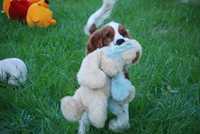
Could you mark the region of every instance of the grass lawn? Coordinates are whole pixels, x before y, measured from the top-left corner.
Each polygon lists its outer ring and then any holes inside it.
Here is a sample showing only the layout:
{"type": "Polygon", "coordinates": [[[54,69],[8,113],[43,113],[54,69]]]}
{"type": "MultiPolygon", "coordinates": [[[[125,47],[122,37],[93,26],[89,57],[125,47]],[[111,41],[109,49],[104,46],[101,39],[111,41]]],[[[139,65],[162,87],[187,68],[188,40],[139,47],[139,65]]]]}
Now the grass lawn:
{"type": "MultiPolygon", "coordinates": [[[[113,12],[110,20],[114,20],[122,23],[129,29],[131,34],[143,45],[143,56],[139,64],[130,68],[130,74],[131,80],[134,84],[137,92],[135,100],[130,104],[130,116],[131,128],[123,134],[200,134],[200,7],[179,4],[172,0],[120,0],[117,4],[113,12]]],[[[97,9],[101,5],[101,0],[51,0],[50,5],[58,24],[45,29],[37,28],[30,28],[23,24],[9,20],[2,14],[0,14],[0,59],[11,57],[18,57],[24,60],[28,67],[29,72],[28,80],[23,88],[14,89],[10,87],[0,87],[0,134],[75,134],[77,130],[78,124],[67,122],[62,115],[59,106],[61,98],[66,95],[72,95],[78,86],[76,79],[76,74],[80,67],[81,61],[85,54],[85,50],[87,38],[83,32],[83,28],[89,15],[97,9]]],[[[111,134],[114,132],[108,131],[107,126],[103,129],[99,129],[91,128],[89,134],[111,134]]]]}

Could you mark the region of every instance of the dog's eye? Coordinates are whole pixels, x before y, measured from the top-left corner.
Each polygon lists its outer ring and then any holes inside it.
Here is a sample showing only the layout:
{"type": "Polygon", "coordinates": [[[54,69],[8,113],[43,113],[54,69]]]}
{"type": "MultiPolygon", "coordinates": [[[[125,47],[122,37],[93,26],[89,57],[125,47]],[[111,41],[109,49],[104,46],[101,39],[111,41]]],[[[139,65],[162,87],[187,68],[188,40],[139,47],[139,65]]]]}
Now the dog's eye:
{"type": "Polygon", "coordinates": [[[105,33],[107,34],[104,36],[109,37],[111,36],[110,33],[105,33]]]}
{"type": "Polygon", "coordinates": [[[124,37],[128,37],[128,32],[124,30],[121,30],[120,32],[120,36],[121,35],[124,37]]]}
{"type": "Polygon", "coordinates": [[[120,26],[118,30],[118,31],[120,34],[121,35],[124,37],[128,37],[129,36],[127,30],[122,26],[120,26]]]}
{"type": "Polygon", "coordinates": [[[128,35],[125,33],[119,33],[124,37],[126,37],[128,35]]]}

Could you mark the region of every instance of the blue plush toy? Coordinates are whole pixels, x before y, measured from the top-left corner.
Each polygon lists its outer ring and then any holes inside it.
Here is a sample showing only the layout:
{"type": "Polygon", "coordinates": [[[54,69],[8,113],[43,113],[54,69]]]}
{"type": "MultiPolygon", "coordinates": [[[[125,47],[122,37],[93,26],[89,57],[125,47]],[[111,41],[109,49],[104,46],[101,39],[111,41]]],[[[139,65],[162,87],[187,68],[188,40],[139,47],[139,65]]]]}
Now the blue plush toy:
{"type": "Polygon", "coordinates": [[[131,83],[128,79],[125,78],[123,73],[120,73],[118,74],[114,77],[112,78],[111,87],[111,94],[113,99],[117,101],[122,101],[126,100],[126,99],[129,95],[131,91],[133,88],[132,84],[131,83]]]}
{"type": "MultiPolygon", "coordinates": [[[[119,72],[119,73],[111,78],[111,97],[116,101],[117,101],[121,102],[126,100],[129,96],[133,89],[133,86],[129,80],[125,78],[125,77],[123,72],[119,72]]],[[[118,62],[124,62],[123,56],[124,52],[125,52],[129,50],[134,49],[132,44],[127,43],[119,46],[113,45],[106,49],[105,53],[107,57],[117,61],[118,62]]],[[[124,64],[125,66],[125,63],[124,64]]]]}

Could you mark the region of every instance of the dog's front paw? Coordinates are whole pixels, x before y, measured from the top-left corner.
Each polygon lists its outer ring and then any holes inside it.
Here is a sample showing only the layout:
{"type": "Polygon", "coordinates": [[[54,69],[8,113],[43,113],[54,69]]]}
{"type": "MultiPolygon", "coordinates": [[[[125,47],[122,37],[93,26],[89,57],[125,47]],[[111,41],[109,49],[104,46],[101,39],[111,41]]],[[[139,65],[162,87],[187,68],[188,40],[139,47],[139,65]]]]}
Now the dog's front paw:
{"type": "Polygon", "coordinates": [[[129,122],[125,122],[117,120],[118,119],[114,119],[110,121],[109,124],[109,129],[113,131],[114,132],[119,132],[119,133],[124,131],[125,130],[129,129],[130,127],[130,126],[129,122]]]}

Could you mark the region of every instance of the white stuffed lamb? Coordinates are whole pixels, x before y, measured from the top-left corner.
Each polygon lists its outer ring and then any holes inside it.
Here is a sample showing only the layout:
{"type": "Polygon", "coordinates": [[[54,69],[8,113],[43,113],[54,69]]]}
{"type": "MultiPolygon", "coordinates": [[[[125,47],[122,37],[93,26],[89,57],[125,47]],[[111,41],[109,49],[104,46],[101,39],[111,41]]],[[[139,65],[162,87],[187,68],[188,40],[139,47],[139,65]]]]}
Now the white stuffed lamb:
{"type": "Polygon", "coordinates": [[[18,86],[22,84],[26,81],[27,73],[27,68],[24,62],[21,60],[17,58],[9,58],[1,60],[0,61],[0,81],[5,82],[9,84],[14,86],[18,86]]]}

